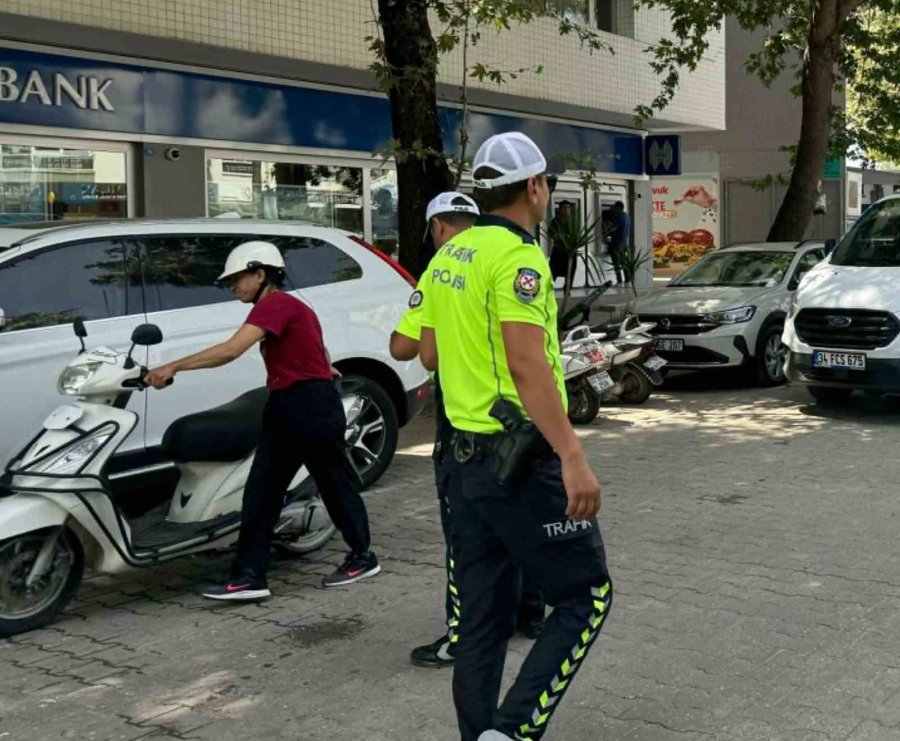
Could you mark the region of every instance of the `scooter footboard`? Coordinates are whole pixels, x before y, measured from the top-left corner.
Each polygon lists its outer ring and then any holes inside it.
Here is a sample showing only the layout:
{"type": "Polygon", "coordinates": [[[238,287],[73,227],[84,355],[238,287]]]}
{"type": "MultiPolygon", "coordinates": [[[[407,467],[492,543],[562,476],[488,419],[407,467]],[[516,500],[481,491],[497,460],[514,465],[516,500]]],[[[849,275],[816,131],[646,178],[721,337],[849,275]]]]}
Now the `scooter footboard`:
{"type": "Polygon", "coordinates": [[[45,497],[23,493],[18,493],[0,499],[0,541],[39,529],[50,527],[58,527],[66,521],[68,514],[65,509],[45,497]]]}

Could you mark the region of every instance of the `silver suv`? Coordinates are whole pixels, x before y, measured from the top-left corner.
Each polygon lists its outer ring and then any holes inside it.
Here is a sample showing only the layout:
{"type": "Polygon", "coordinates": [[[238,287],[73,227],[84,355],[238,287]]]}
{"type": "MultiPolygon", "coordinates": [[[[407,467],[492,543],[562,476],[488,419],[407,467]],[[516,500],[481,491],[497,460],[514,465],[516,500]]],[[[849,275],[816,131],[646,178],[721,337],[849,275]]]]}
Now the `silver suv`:
{"type": "Polygon", "coordinates": [[[826,257],[826,249],[823,242],[805,242],[740,244],[718,250],[708,254],[664,287],[638,299],[633,305],[642,320],[656,322],[657,350],[672,369],[694,369],[748,367],[761,385],[777,385],[784,382],[784,352],[781,342],[782,333],[793,295],[803,275],[826,257]]]}

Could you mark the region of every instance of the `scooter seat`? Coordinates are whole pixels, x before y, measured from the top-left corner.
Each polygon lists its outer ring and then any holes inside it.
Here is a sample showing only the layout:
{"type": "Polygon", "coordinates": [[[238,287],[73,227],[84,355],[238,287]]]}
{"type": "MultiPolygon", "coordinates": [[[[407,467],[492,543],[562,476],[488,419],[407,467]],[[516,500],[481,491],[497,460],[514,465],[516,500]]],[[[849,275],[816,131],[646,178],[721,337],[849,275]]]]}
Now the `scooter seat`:
{"type": "Polygon", "coordinates": [[[606,333],[606,340],[612,340],[618,338],[624,322],[614,322],[596,326],[592,328],[592,332],[606,333]]]}
{"type": "Polygon", "coordinates": [[[162,451],[168,459],[178,462],[229,462],[239,460],[249,455],[258,445],[262,423],[263,411],[268,398],[267,388],[259,388],[245,393],[231,401],[212,409],[182,417],[174,421],[166,431],[162,440],[162,451]]]}

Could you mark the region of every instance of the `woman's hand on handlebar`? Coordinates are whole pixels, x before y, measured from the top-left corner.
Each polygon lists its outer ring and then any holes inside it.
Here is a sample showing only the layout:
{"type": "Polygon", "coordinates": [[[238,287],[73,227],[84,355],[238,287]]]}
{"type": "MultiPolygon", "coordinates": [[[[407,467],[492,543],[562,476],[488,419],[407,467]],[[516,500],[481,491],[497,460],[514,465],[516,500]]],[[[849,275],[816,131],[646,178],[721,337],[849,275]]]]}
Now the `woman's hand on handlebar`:
{"type": "Polygon", "coordinates": [[[151,386],[157,389],[162,389],[172,384],[176,371],[172,365],[164,365],[149,371],[142,380],[146,385],[151,386]]]}

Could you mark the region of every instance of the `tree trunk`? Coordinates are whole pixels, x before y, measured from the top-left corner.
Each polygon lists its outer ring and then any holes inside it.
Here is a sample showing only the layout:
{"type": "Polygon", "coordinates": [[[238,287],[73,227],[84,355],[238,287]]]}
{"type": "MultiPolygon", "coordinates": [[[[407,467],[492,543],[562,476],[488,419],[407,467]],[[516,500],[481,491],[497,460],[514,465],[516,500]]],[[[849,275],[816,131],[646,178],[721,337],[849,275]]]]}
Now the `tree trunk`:
{"type": "Polygon", "coordinates": [[[827,156],[831,121],[830,111],[836,78],[835,69],[840,39],[841,10],[839,0],[818,0],[810,28],[807,57],[804,61],[802,75],[802,114],[801,131],[794,165],[787,191],[767,237],[767,241],[791,241],[803,239],[812,216],[818,193],[818,184],[822,177],[827,156]]]}
{"type": "Polygon", "coordinates": [[[452,175],[443,154],[443,142],[438,119],[436,93],[437,48],[429,24],[426,0],[378,0],[379,18],[384,40],[386,60],[394,80],[389,92],[393,136],[399,147],[397,154],[399,245],[399,261],[417,277],[423,272],[432,254],[423,242],[427,202],[440,192],[451,189],[452,175]]]}

